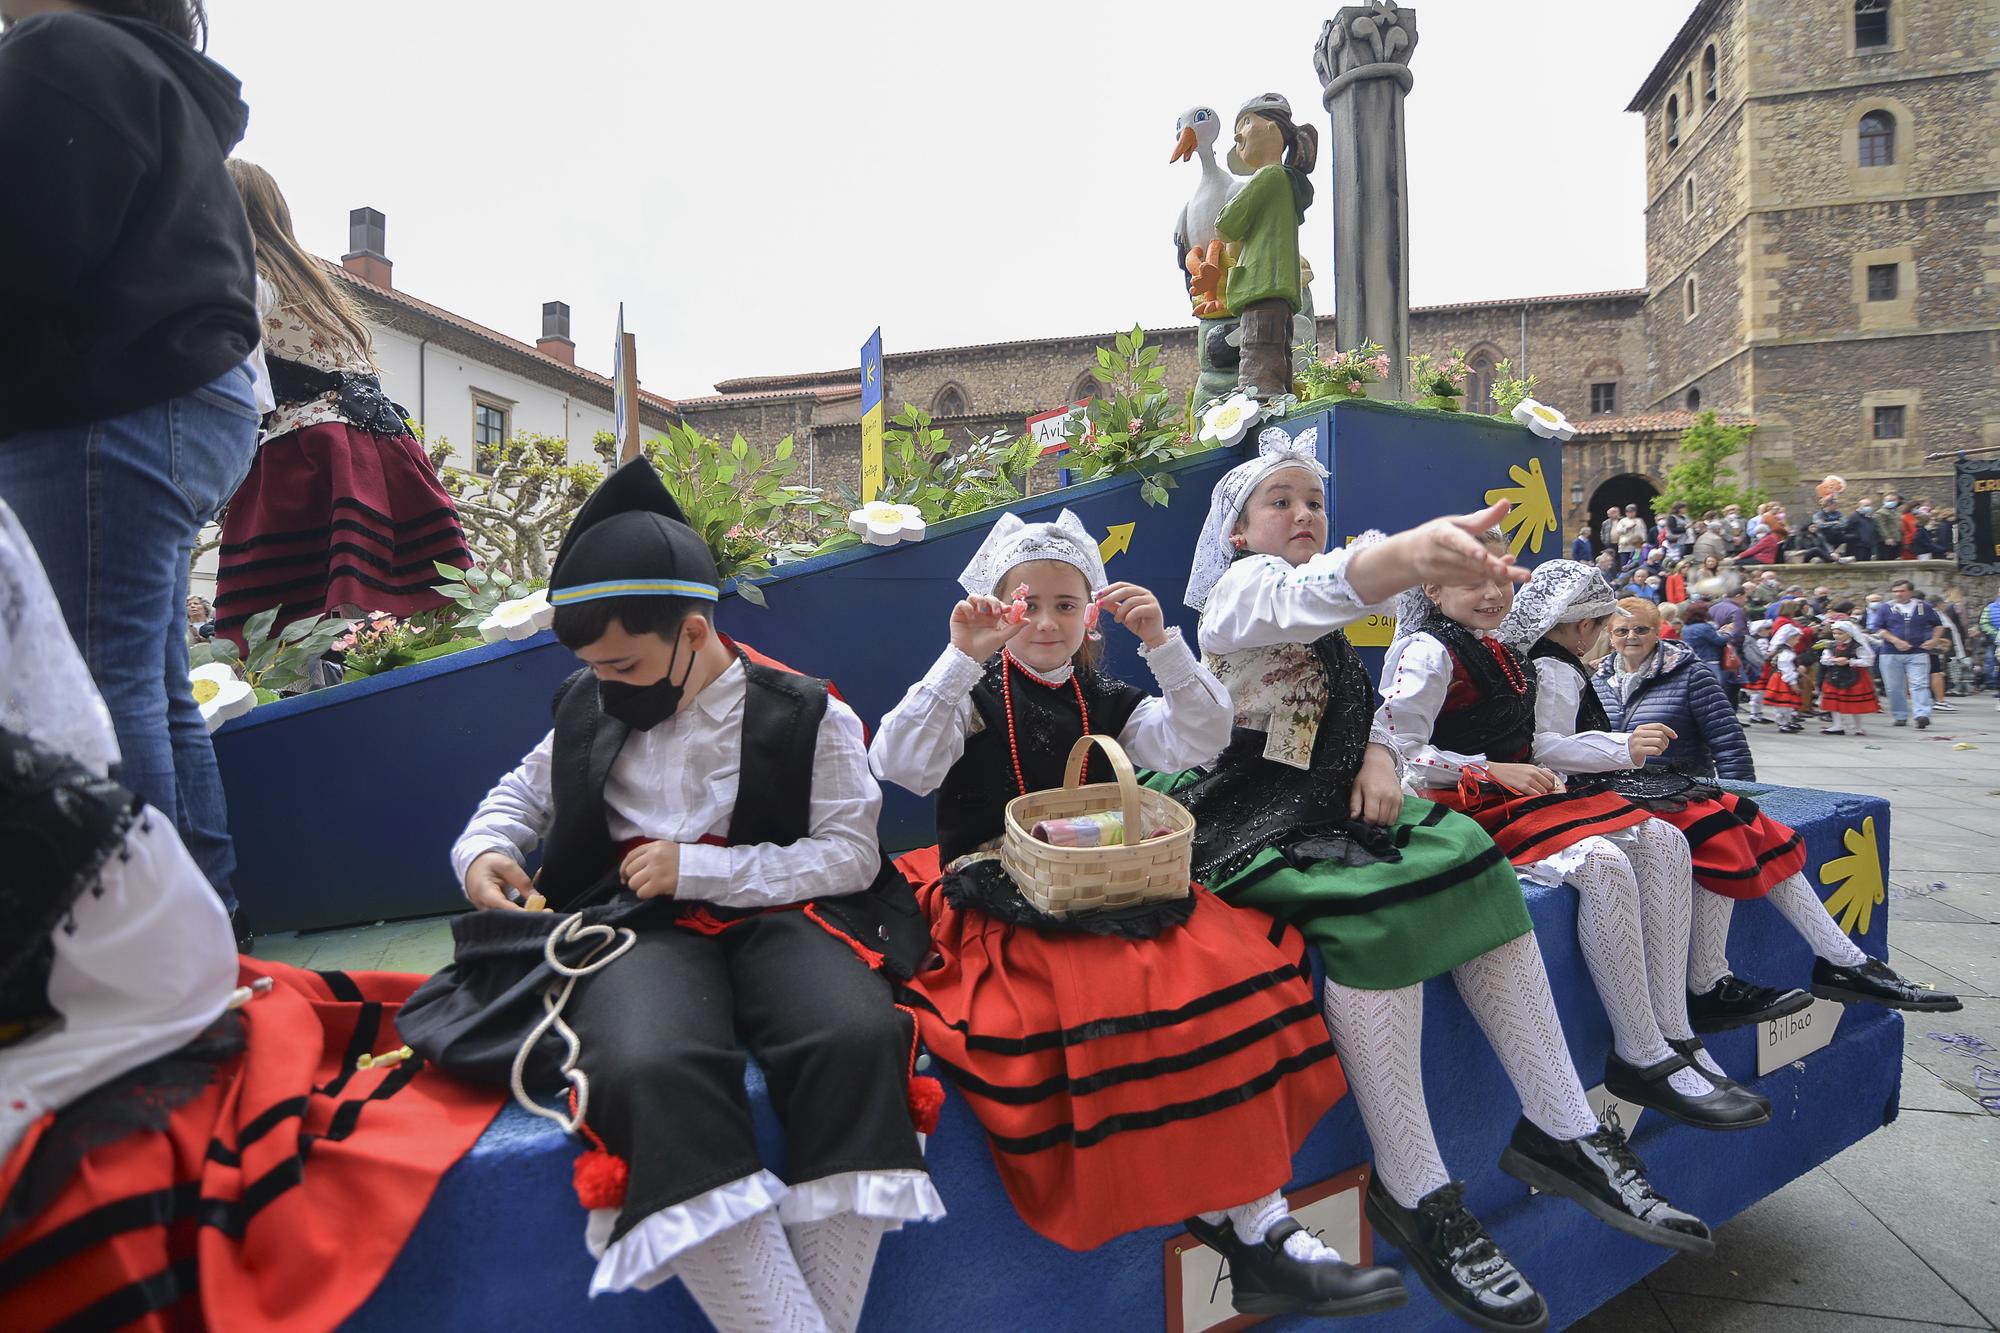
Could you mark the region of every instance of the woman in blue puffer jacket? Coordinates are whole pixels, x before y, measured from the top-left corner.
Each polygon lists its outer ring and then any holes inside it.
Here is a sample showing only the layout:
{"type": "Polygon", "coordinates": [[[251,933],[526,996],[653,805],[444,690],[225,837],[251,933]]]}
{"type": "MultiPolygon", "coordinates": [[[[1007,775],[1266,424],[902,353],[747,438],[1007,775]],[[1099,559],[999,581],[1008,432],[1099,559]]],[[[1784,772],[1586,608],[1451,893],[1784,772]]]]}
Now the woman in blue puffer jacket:
{"type": "MultiPolygon", "coordinates": [[[[1947,1011],[1959,1008],[1957,997],[1914,987],[1880,961],[1867,957],[1834,921],[1804,876],[1804,845],[1800,835],[1759,810],[1751,799],[1723,792],[1715,801],[1696,800],[1684,811],[1657,811],[1689,837],[1697,885],[1688,975],[1690,1020],[1697,1033],[1709,1033],[1779,1017],[1807,1007],[1811,997],[1801,990],[1780,991],[1732,976],[1725,952],[1734,900],[1766,896],[1815,951],[1811,994],[1848,1003],[1866,1001],[1900,1009],[1947,1011]]],[[[1614,731],[1626,732],[1643,723],[1662,723],[1676,735],[1675,741],[1649,764],[1739,781],[1755,781],[1755,772],[1747,741],[1720,682],[1685,644],[1658,641],[1658,607],[1642,599],[1626,598],[1618,604],[1629,616],[1613,639],[1617,650],[1601,663],[1591,682],[1614,731]]]]}

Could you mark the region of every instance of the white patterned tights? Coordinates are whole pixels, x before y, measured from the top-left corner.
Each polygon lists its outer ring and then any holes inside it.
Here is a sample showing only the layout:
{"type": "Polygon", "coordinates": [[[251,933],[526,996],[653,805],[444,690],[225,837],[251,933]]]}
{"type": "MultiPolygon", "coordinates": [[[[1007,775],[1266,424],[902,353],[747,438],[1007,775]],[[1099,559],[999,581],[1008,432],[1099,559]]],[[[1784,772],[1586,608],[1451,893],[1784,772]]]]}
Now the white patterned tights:
{"type": "MultiPolygon", "coordinates": [[[[1837,924],[1801,872],[1781,882],[1772,889],[1767,898],[1803,938],[1816,956],[1838,966],[1855,967],[1867,961],[1867,956],[1837,924]]],[[[1725,946],[1735,903],[1730,899],[1701,889],[1693,895],[1694,936],[1686,984],[1691,992],[1707,992],[1730,970],[1725,946]]]]}
{"type": "MultiPolygon", "coordinates": [[[[1392,990],[1361,990],[1327,980],[1324,1007],[1336,1046],[1374,1148],[1376,1169],[1387,1191],[1407,1208],[1450,1180],[1437,1146],[1424,1095],[1421,1058],[1423,987],[1418,985],[1392,990]]],[[[1574,1140],[1599,1128],[1572,1064],[1533,933],[1529,933],[1453,969],[1454,982],[1505,1068],[1529,1120],[1557,1139],[1574,1140]]]]}
{"type": "Polygon", "coordinates": [[[827,1333],[828,1327],[775,1211],[768,1209],[678,1255],[673,1267],[709,1320],[723,1333],[827,1333]]]}

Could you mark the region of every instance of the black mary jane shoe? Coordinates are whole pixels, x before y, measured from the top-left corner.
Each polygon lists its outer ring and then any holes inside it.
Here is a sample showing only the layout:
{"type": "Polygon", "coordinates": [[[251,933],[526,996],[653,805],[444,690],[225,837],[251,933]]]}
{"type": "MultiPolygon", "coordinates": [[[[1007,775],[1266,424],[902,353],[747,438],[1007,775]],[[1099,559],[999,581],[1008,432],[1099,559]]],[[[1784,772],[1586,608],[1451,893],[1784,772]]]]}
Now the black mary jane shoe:
{"type": "Polygon", "coordinates": [[[1738,1087],[1716,1087],[1709,1093],[1693,1096],[1677,1091],[1668,1080],[1673,1073],[1689,1068],[1703,1078],[1707,1076],[1679,1054],[1642,1068],[1626,1063],[1614,1053],[1607,1057],[1604,1085],[1607,1091],[1619,1098],[1659,1112],[1671,1118],[1697,1128],[1722,1131],[1754,1128],[1770,1122],[1769,1104],[1738,1087]]]}
{"type": "Polygon", "coordinates": [[[1353,1316],[1376,1313],[1403,1306],[1409,1297],[1399,1274],[1391,1267],[1361,1267],[1343,1261],[1307,1262],[1295,1259],[1283,1249],[1287,1239],[1305,1228],[1290,1216],[1272,1226],[1261,1243],[1244,1243],[1230,1223],[1210,1224],[1197,1217],[1186,1220],[1187,1229],[1201,1242],[1222,1254],[1229,1263],[1233,1307],[1240,1314],[1268,1316],[1298,1313],[1325,1317],[1353,1316]]]}
{"type": "Polygon", "coordinates": [[[1500,1333],[1541,1333],[1550,1322],[1546,1304],[1463,1203],[1463,1184],[1454,1181],[1423,1197],[1413,1209],[1398,1204],[1376,1177],[1371,1179],[1365,1199],[1365,1213],[1375,1229],[1409,1259],[1416,1273],[1448,1313],[1476,1327],[1500,1333]]]}
{"type": "Polygon", "coordinates": [[[1687,1006],[1690,1023],[1696,1033],[1714,1033],[1784,1017],[1810,1007],[1813,997],[1804,990],[1794,989],[1780,991],[1726,974],[1706,992],[1689,992],[1687,1006]]]}
{"type": "Polygon", "coordinates": [[[1767,1122],[1770,1114],[1770,1104],[1769,1100],[1725,1074],[1713,1071],[1696,1059],[1697,1053],[1706,1054],[1706,1048],[1697,1036],[1684,1039],[1667,1038],[1669,1046],[1704,1078],[1719,1088],[1732,1090],[1761,1107],[1767,1122]]]}
{"type": "Polygon", "coordinates": [[[1848,1004],[1860,1002],[1871,1003],[1894,1009],[1921,1012],[1956,1012],[1963,1006],[1956,994],[1928,989],[1907,981],[1881,961],[1870,958],[1858,967],[1838,966],[1817,958],[1812,969],[1812,995],[1848,1004]]]}
{"type": "Polygon", "coordinates": [[[1644,1164],[1619,1130],[1608,1125],[1581,1139],[1566,1141],[1555,1139],[1524,1118],[1517,1125],[1499,1163],[1503,1171],[1537,1190],[1571,1199],[1608,1226],[1652,1244],[1702,1256],[1713,1253],[1714,1243],[1708,1227],[1698,1218],[1675,1207],[1648,1182],[1644,1164]]]}

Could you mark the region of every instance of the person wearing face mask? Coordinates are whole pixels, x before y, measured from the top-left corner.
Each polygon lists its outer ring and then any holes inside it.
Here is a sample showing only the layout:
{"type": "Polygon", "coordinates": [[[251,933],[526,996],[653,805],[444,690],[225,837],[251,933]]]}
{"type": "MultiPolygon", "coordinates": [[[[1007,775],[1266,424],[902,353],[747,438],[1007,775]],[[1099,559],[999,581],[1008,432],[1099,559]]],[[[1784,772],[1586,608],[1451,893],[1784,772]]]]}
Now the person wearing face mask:
{"type": "Polygon", "coordinates": [[[933,1129],[942,1089],[911,1074],[914,1026],[893,999],[891,977],[908,977],[929,946],[907,882],[886,863],[876,837],[881,791],[868,769],[860,719],[821,681],[798,675],[720,635],[711,617],[718,581],[714,560],[648,463],[625,464],[585,502],[559,550],[549,582],[557,637],[586,663],[557,693],[552,731],[485,797],[452,850],[452,865],[477,911],[455,919],[456,961],[415,995],[398,1019],[405,1041],[451,1073],[511,1080],[518,1100],[578,1072],[565,1124],[594,1145],[575,1173],[596,1266],[591,1293],[649,1288],[676,1274],[718,1328],[854,1329],[882,1235],[908,1221],[941,1219],[945,1211],[924,1167],[918,1131],[933,1129]],[[765,1071],[788,1146],[782,1177],[761,1161],[742,1080],[749,1051],[765,1071]],[[567,1062],[540,999],[552,1000],[579,1047],[567,1062]],[[571,995],[543,958],[545,947],[586,973],[571,995]],[[544,861],[532,880],[523,863],[539,841],[544,861]],[[523,911],[525,896],[544,897],[552,912],[523,911]]]}
{"type": "Polygon", "coordinates": [[[1880,539],[1874,517],[1874,503],[1865,496],[1858,501],[1855,511],[1847,519],[1842,528],[1842,538],[1846,552],[1857,560],[1870,561],[1875,559],[1880,539]]]}
{"type": "Polygon", "coordinates": [[[1899,495],[1891,492],[1884,494],[1881,504],[1872,516],[1877,532],[1877,560],[1895,560],[1901,557],[1903,545],[1903,529],[1899,495]]]}

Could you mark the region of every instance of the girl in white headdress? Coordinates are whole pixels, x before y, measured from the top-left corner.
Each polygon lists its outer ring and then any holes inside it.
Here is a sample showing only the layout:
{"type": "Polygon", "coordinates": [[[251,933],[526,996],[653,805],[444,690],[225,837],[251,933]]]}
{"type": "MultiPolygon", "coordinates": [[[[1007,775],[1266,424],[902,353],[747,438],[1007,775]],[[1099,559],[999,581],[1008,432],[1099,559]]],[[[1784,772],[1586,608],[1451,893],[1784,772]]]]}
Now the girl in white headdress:
{"type": "Polygon", "coordinates": [[[71,638],[35,552],[11,509],[0,501],[0,920],[0,1162],[37,1121],[97,1086],[184,1045],[221,1016],[237,980],[236,949],[226,913],[165,817],[107,779],[120,755],[108,712],[71,638]]]}
{"type": "Polygon", "coordinates": [[[1256,913],[1231,910],[1196,885],[1185,899],[1057,919],[1035,910],[1016,889],[995,855],[1009,799],[1061,784],[1068,752],[1084,734],[1113,735],[1139,765],[1174,771],[1211,759],[1229,739],[1231,709],[1226,691],[1195,659],[1150,592],[1129,583],[1107,583],[1096,541],[1067,510],[1055,523],[1028,524],[1004,514],[965,571],[945,653],[884,719],[869,752],[876,774],[936,800],[942,877],[908,857],[942,962],[910,982],[923,1040],[988,1130],[1002,1180],[1023,1219],[1044,1236],[1081,1251],[1138,1228],[1184,1221],[1230,1259],[1236,1309],[1246,1313],[1358,1314],[1402,1303],[1404,1290],[1391,1269],[1354,1269],[1289,1216],[1282,1192],[1295,1150],[1345,1088],[1338,1063],[1314,1012],[1300,936],[1256,913]],[[1096,669],[1100,617],[1132,631],[1163,693],[1155,697],[1096,669]]]}
{"type": "Polygon", "coordinates": [[[1528,659],[1534,673],[1534,760],[1562,778],[1570,794],[1613,792],[1656,816],[1603,836],[1624,857],[1630,876],[1613,864],[1608,875],[1592,875],[1590,839],[1567,861],[1557,854],[1542,865],[1539,879],[1564,878],[1579,889],[1579,941],[1613,1026],[1615,1050],[1606,1084],[1616,1095],[1648,1105],[1664,1097],[1663,1112],[1709,1129],[1749,1128],[1769,1122],[1769,1101],[1729,1079],[1690,1027],[1685,979],[1691,937],[1695,870],[1685,829],[1718,814],[1724,823],[1739,823],[1715,798],[1722,793],[1687,776],[1647,768],[1648,761],[1665,753],[1678,734],[1663,723],[1645,723],[1615,732],[1583,659],[1611,625],[1621,637],[1638,624],[1594,565],[1553,559],[1539,566],[1496,631],[1499,641],[1528,659]],[[1698,1095],[1695,1117],[1668,1076],[1689,1070],[1715,1090],[1698,1095]]]}
{"type": "Polygon", "coordinates": [[[1518,881],[1504,856],[1474,821],[1403,793],[1396,736],[1375,712],[1366,673],[1341,631],[1421,579],[1498,581],[1521,575],[1477,537],[1507,510],[1435,521],[1389,538],[1370,533],[1348,549],[1327,552],[1326,479],[1309,431],[1294,442],[1275,426],[1259,436],[1259,456],[1231,471],[1216,488],[1185,598],[1202,612],[1200,646],[1234,696],[1236,739],[1211,772],[1176,793],[1198,818],[1195,875],[1231,903],[1252,903],[1301,926],[1319,947],[1327,973],[1325,1012],[1376,1154],[1366,1208],[1377,1229],[1403,1252],[1447,1310],[1483,1327],[1533,1329],[1546,1325],[1547,1306],[1486,1233],[1443,1164],[1422,1095],[1423,982],[1449,972],[1514,1084],[1524,1110],[1501,1166],[1539,1188],[1575,1199],[1617,1228],[1675,1249],[1706,1250],[1707,1228],[1657,1195],[1616,1128],[1600,1128],[1571,1064],[1518,881]]]}

